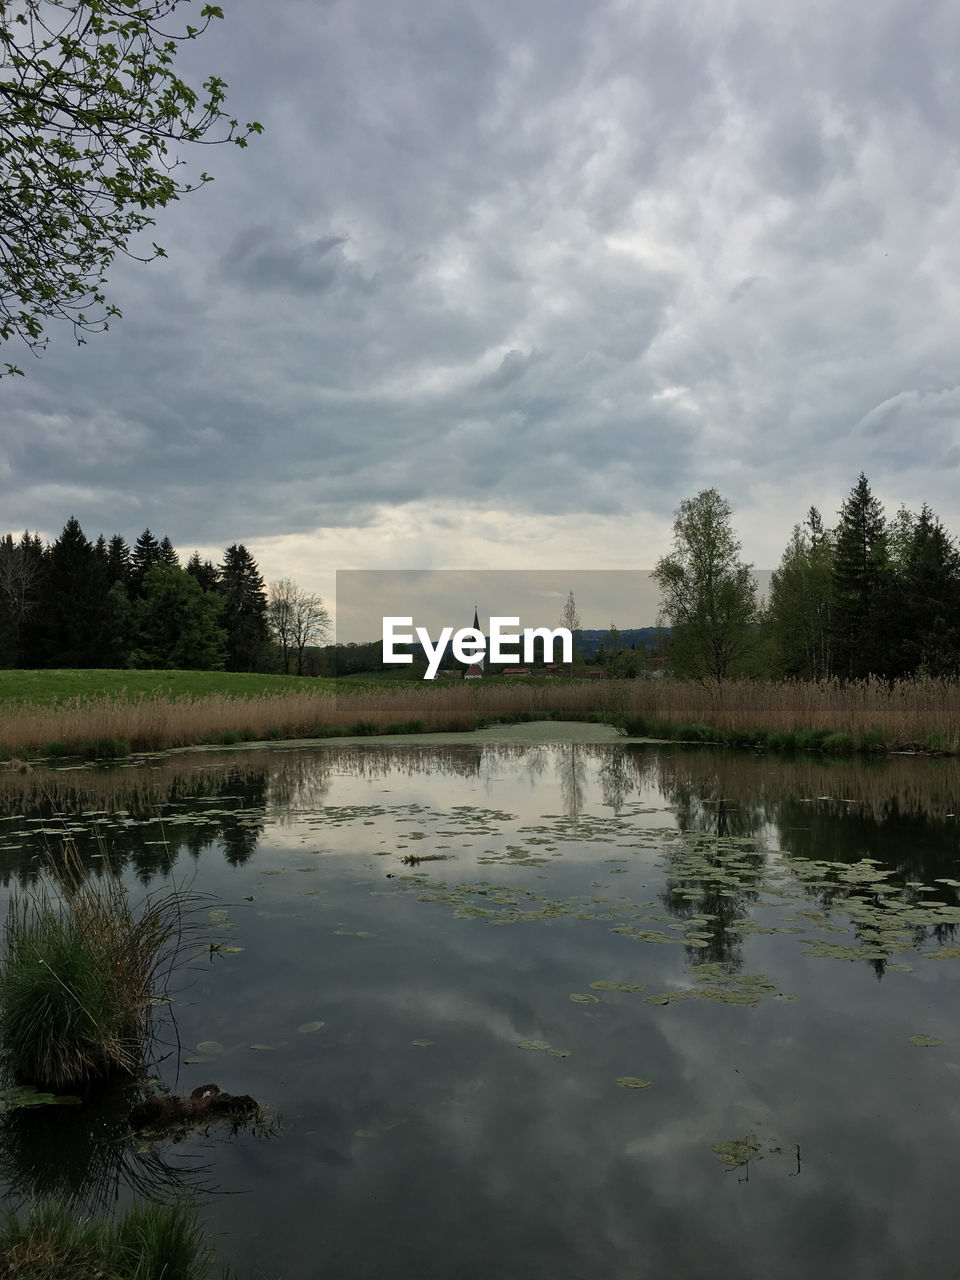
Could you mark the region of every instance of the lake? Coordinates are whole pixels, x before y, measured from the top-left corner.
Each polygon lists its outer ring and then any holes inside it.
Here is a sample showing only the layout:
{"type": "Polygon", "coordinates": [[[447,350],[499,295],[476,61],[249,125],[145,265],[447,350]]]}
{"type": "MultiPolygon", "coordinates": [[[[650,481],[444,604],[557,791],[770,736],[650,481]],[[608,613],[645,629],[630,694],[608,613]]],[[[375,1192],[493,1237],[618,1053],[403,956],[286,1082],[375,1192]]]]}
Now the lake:
{"type": "Polygon", "coordinates": [[[218,1257],[242,1280],[308,1277],[569,1280],[711,1277],[909,1277],[957,1273],[950,1218],[960,1186],[960,838],[960,762],[902,757],[856,762],[628,743],[594,726],[544,726],[428,738],[169,754],[108,769],[66,769],[0,777],[0,897],[30,885],[44,851],[71,835],[96,873],[104,848],[135,896],[176,883],[206,895],[167,1009],[158,1009],[156,1078],[179,1095],[209,1081],[260,1101],[267,1119],[251,1131],[215,1125],[174,1142],[129,1139],[124,1102],[108,1097],[87,1108],[39,1108],[0,1116],[0,1174],[11,1202],[54,1189],[91,1208],[181,1188],[197,1199],[218,1257]]]}

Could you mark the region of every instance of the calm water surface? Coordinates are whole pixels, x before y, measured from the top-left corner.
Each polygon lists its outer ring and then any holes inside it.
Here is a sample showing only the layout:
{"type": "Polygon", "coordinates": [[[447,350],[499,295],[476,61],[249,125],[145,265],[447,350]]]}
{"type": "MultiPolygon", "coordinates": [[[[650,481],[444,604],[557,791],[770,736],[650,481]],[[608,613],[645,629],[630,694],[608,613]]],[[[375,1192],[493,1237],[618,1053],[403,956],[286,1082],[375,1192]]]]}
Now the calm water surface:
{"type": "Polygon", "coordinates": [[[10,1112],[0,1128],[0,1173],[12,1202],[52,1187],[92,1206],[181,1185],[197,1197],[219,1256],[239,1277],[584,1280],[659,1277],[908,1277],[958,1274],[952,1217],[960,1186],[960,897],[960,771],[956,762],[904,759],[868,764],[602,743],[521,744],[477,735],[459,742],[188,754],[112,770],[5,776],[0,787],[0,894],[30,884],[39,852],[69,828],[96,868],[95,823],[132,888],[161,889],[173,880],[212,896],[202,913],[207,946],[175,980],[175,1023],[164,1024],[158,1077],[179,1094],[210,1081],[263,1102],[272,1120],[265,1132],[231,1134],[223,1127],[166,1145],[127,1141],[122,1109],[10,1112]]]}

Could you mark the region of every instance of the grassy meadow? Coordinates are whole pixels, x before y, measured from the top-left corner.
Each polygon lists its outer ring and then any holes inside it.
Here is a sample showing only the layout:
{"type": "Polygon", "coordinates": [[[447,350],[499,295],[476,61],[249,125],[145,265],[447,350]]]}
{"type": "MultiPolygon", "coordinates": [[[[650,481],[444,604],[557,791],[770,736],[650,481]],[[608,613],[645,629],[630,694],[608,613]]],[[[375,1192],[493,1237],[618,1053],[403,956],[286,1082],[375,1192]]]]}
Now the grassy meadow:
{"type": "Polygon", "coordinates": [[[668,679],[624,681],[563,680],[407,681],[343,681],[214,672],[10,671],[0,673],[0,750],[6,758],[77,755],[96,760],[141,751],[245,741],[470,730],[494,723],[545,719],[599,721],[621,727],[628,736],[832,752],[912,750],[960,753],[960,682],[943,680],[837,682],[733,681],[714,686],[668,679]]]}
{"type": "MultiPolygon", "coordinates": [[[[0,670],[0,715],[11,702],[51,705],[77,699],[124,698],[133,700],[142,695],[170,698],[216,695],[244,698],[281,693],[302,687],[305,679],[295,676],[238,673],[218,671],[73,669],[0,670]]],[[[336,680],[311,680],[311,685],[331,689],[335,688],[336,680]]]]}

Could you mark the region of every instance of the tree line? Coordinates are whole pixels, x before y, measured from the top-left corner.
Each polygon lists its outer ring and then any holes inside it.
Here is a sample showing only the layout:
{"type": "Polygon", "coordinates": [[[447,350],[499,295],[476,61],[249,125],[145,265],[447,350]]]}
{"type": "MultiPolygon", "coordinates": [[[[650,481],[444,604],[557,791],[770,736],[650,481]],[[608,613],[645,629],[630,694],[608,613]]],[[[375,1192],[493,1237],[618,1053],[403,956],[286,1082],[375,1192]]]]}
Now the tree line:
{"type": "Polygon", "coordinates": [[[661,589],[663,616],[672,626],[668,667],[677,675],[718,681],[728,677],[758,675],[804,679],[886,677],[960,676],[960,554],[955,541],[928,505],[913,513],[902,506],[889,520],[862,472],[839,511],[836,525],[828,528],[816,506],[794,527],[778,568],[773,572],[768,600],[760,600],[752,567],[742,562],[729,505],[714,488],[682,503],[675,516],[673,551],[658,562],[653,574],[661,589]]]}
{"type": "MultiPolygon", "coordinates": [[[[278,669],[273,623],[280,622],[284,668],[295,643],[303,638],[303,622],[281,590],[273,589],[269,598],[256,562],[245,546],[235,543],[226,548],[220,565],[194,554],[183,567],[168,536],[159,539],[146,528],[131,548],[121,535],[90,541],[72,515],[55,541],[45,546],[39,535],[26,532],[18,539],[9,534],[0,539],[0,666],[30,668],[141,668],[250,671],[278,669]]],[[[302,597],[289,582],[276,585],[302,597]]]]}

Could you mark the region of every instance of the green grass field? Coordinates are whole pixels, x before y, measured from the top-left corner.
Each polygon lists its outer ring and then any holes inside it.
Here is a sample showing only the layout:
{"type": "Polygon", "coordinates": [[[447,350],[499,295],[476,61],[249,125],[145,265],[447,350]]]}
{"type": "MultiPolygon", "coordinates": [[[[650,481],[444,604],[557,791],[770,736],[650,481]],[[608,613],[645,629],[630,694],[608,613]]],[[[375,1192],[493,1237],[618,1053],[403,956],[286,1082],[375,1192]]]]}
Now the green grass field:
{"type": "Polygon", "coordinates": [[[185,695],[197,697],[213,694],[242,698],[249,698],[292,690],[308,691],[335,690],[337,682],[333,680],[288,676],[223,672],[138,670],[95,670],[52,669],[48,670],[0,670],[0,703],[28,703],[36,705],[54,705],[79,696],[84,699],[123,695],[135,699],[141,694],[174,698],[185,695]]]}

